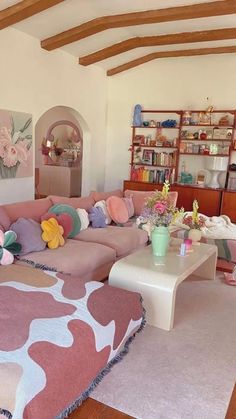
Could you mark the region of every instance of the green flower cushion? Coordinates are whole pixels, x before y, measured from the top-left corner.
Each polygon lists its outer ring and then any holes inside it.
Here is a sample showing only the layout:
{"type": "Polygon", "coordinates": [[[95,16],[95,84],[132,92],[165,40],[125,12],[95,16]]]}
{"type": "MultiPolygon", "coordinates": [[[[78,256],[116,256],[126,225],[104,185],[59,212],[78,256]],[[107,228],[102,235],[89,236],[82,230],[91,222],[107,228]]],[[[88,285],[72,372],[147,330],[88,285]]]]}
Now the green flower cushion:
{"type": "Polygon", "coordinates": [[[72,238],[76,236],[80,231],[81,227],[81,222],[79,216],[76,211],[76,209],[69,205],[65,204],[54,204],[49,210],[50,213],[55,213],[53,214],[59,215],[63,213],[67,213],[68,214],[72,217],[73,223],[73,227],[71,232],[69,233],[68,238],[72,238]]]}
{"type": "Polygon", "coordinates": [[[4,233],[1,229],[0,232],[0,264],[3,265],[8,265],[14,262],[14,255],[19,254],[21,250],[21,246],[20,244],[16,242],[17,236],[15,232],[13,231],[8,231],[4,233]]]}

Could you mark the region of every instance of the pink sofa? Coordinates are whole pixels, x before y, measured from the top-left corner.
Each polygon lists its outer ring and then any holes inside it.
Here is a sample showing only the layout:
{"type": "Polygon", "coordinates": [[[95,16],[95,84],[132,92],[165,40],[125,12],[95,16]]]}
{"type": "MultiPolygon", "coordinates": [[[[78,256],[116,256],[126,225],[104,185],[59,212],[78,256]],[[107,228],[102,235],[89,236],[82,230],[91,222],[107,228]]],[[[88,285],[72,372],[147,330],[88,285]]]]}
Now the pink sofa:
{"type": "MultiPolygon", "coordinates": [[[[52,250],[48,248],[39,252],[32,252],[20,257],[16,262],[18,264],[30,264],[36,267],[43,266],[65,274],[69,274],[78,276],[86,280],[102,280],[107,277],[112,266],[116,260],[133,252],[137,249],[146,245],[148,237],[146,232],[133,226],[127,227],[120,227],[112,225],[105,228],[89,228],[80,232],[74,239],[67,239],[65,246],[52,250]]],[[[107,193],[92,192],[88,197],[72,198],[67,198],[56,196],[51,196],[37,200],[4,205],[0,206],[0,222],[1,228],[8,230],[11,224],[21,217],[34,219],[35,221],[40,222],[41,216],[47,212],[51,206],[58,203],[62,203],[70,205],[76,208],[82,208],[88,210],[98,201],[113,195],[122,197],[123,193],[120,189],[107,193]]]]}

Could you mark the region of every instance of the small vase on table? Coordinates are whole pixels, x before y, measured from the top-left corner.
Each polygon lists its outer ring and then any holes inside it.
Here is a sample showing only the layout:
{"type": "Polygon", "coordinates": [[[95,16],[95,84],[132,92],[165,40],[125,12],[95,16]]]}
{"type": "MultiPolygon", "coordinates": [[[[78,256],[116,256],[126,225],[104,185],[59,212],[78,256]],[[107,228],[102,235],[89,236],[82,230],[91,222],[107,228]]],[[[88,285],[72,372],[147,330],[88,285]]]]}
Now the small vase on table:
{"type": "Polygon", "coordinates": [[[188,234],[188,238],[192,240],[192,243],[193,245],[200,244],[199,241],[200,243],[201,237],[202,235],[201,230],[197,229],[190,229],[188,234]]]}

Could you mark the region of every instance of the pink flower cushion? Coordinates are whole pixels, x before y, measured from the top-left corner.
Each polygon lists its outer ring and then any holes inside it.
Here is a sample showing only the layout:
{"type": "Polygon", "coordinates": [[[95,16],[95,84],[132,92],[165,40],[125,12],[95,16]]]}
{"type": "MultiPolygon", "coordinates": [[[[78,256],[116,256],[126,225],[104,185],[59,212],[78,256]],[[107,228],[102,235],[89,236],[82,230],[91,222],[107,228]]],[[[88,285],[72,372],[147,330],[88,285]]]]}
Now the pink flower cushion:
{"type": "Polygon", "coordinates": [[[115,196],[111,196],[106,200],[107,208],[109,214],[113,221],[118,224],[122,224],[127,222],[129,218],[129,215],[128,210],[126,204],[122,198],[115,196]]]}
{"type": "Polygon", "coordinates": [[[10,229],[16,233],[17,237],[17,241],[21,244],[22,248],[20,254],[23,255],[32,252],[37,251],[41,251],[45,249],[46,245],[41,236],[42,234],[42,230],[40,224],[32,219],[20,218],[10,226],[10,229]]]}
{"type": "Polygon", "coordinates": [[[45,220],[50,220],[48,219],[52,218],[56,219],[59,225],[62,226],[64,231],[63,236],[66,239],[72,231],[73,227],[73,220],[70,214],[64,213],[57,215],[53,213],[45,213],[41,218],[41,222],[45,220]]]}

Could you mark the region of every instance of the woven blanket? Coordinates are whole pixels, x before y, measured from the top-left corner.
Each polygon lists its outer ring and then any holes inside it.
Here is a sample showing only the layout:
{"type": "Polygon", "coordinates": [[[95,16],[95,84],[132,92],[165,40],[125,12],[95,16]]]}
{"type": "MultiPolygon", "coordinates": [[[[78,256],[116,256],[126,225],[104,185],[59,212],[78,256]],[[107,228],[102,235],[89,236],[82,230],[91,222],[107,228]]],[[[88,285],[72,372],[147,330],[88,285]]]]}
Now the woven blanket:
{"type": "Polygon", "coordinates": [[[0,418],[25,419],[43,419],[64,418],[77,407],[78,407],[113,364],[121,359],[134,335],[144,325],[143,310],[139,294],[115,288],[95,281],[87,282],[60,274],[16,265],[0,267],[0,409],[0,418]]]}

